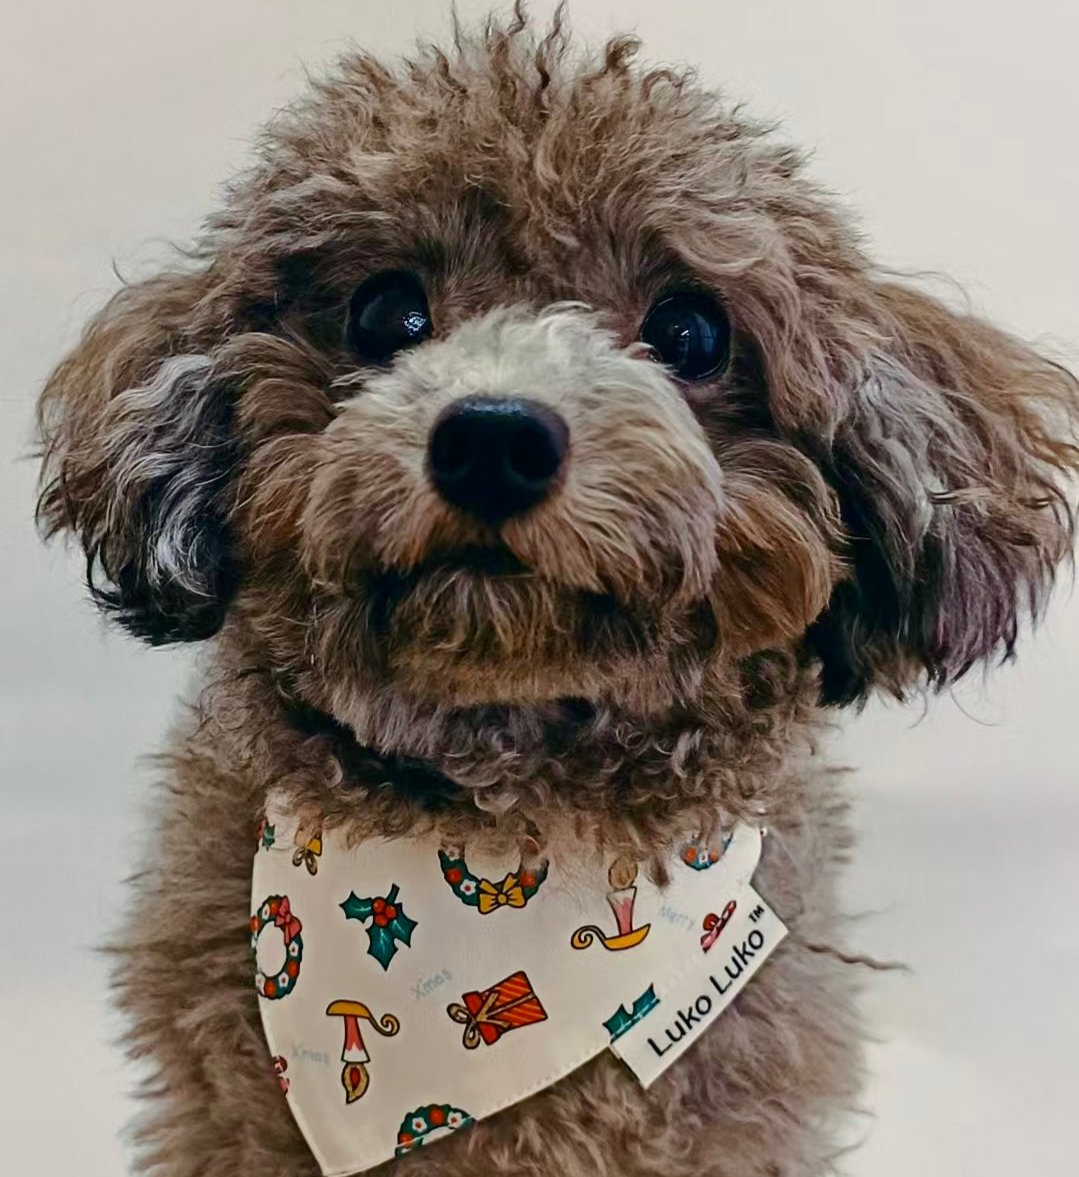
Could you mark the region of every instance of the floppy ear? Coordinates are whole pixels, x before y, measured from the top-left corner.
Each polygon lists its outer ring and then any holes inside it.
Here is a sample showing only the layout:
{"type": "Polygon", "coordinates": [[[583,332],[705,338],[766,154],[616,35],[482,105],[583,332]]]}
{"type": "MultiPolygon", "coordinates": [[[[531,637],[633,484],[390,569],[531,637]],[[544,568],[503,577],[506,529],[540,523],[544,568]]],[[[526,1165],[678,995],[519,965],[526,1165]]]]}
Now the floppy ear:
{"type": "Polygon", "coordinates": [[[927,295],[893,285],[880,285],[873,294],[875,338],[848,409],[821,461],[839,496],[849,534],[851,577],[837,586],[829,607],[809,633],[809,646],[821,658],[823,697],[830,704],[862,700],[875,685],[900,696],[921,680],[938,689],[954,681],[981,659],[1011,656],[1023,615],[1037,616],[1051,588],[1057,564],[1070,555],[1075,523],[1064,485],[1079,463],[1072,437],[1079,401],[1076,378],[1013,338],[979,320],[956,315],[927,295]]]}
{"type": "Polygon", "coordinates": [[[38,518],[47,537],[67,528],[78,535],[86,555],[88,584],[97,603],[131,631],[153,644],[201,639],[217,631],[236,580],[230,559],[226,503],[229,471],[235,459],[230,433],[230,406],[213,386],[210,361],[194,327],[196,309],[211,289],[208,271],[167,274],[121,290],[92,321],[74,352],[52,373],[38,407],[44,458],[38,518]]]}

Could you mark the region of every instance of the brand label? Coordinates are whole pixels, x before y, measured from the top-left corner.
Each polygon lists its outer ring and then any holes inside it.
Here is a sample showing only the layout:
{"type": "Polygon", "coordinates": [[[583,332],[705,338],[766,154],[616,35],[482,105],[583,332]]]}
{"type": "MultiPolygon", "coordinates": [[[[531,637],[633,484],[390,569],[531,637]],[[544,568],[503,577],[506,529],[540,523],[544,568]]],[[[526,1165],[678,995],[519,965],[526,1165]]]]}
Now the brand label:
{"type": "Polygon", "coordinates": [[[700,958],[666,985],[655,984],[657,1001],[648,1014],[610,1044],[612,1051],[628,1065],[646,1088],[670,1065],[681,1056],[734,999],[787,934],[787,930],[770,906],[748,885],[706,919],[700,947],[700,958]]]}

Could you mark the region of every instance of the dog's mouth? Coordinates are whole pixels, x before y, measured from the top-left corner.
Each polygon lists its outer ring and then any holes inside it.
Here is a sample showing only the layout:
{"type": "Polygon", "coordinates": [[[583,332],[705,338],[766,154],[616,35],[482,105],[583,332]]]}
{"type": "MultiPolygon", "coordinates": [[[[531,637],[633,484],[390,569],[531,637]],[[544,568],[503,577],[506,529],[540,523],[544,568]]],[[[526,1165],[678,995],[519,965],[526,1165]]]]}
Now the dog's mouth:
{"type": "Polygon", "coordinates": [[[507,578],[521,578],[535,575],[534,571],[501,542],[490,546],[470,546],[429,558],[411,571],[411,575],[420,578],[427,576],[449,573],[458,573],[496,579],[507,578]]]}
{"type": "Polygon", "coordinates": [[[442,702],[500,702],[596,695],[615,663],[621,666],[648,656],[662,640],[663,619],[653,610],[628,606],[610,594],[591,592],[551,579],[526,564],[506,547],[496,545],[441,552],[409,570],[376,569],[368,572],[352,597],[362,614],[350,611],[347,642],[362,641],[364,666],[383,678],[442,702]]]}
{"type": "Polygon", "coordinates": [[[457,645],[452,636],[456,634],[475,653],[487,647],[490,639],[514,647],[541,639],[544,634],[566,636],[575,618],[587,616],[601,623],[618,613],[632,613],[609,593],[587,591],[545,576],[504,547],[470,547],[439,554],[406,571],[387,569],[370,572],[361,589],[372,622],[394,628],[398,637],[411,625],[418,625],[428,638],[439,636],[438,646],[444,650],[457,645]]]}

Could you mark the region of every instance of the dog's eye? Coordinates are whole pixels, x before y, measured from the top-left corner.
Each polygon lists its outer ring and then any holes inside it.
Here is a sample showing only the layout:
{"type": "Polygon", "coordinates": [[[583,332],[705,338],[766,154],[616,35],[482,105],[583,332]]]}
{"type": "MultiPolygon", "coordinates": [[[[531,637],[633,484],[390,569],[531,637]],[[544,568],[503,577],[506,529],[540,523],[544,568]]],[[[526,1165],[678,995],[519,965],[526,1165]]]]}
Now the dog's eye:
{"type": "Polygon", "coordinates": [[[375,275],[363,282],[352,295],[349,308],[347,334],[350,345],[361,358],[375,364],[384,363],[399,351],[424,341],[432,334],[432,322],[425,292],[417,279],[410,274],[394,271],[375,275]]]}
{"type": "Polygon", "coordinates": [[[648,313],[641,328],[640,336],[659,361],[673,369],[678,376],[686,380],[697,381],[716,375],[726,368],[730,358],[731,332],[728,319],[720,307],[706,296],[690,293],[669,295],[655,303],[648,313]]]}

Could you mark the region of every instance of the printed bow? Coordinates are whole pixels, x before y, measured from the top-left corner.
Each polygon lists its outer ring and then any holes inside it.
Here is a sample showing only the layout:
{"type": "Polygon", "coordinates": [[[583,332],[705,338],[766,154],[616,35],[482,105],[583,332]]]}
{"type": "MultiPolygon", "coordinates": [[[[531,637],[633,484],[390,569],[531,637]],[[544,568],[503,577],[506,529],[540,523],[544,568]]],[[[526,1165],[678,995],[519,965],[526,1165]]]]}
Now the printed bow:
{"type": "Polygon", "coordinates": [[[274,918],[275,927],[282,929],[285,944],[289,944],[302,931],[302,925],[298,918],[292,914],[288,897],[282,897],[277,911],[274,918]]]}
{"type": "Polygon", "coordinates": [[[495,884],[486,879],[481,880],[478,887],[478,908],[481,914],[488,914],[497,907],[505,905],[516,908],[523,908],[526,903],[526,897],[516,875],[510,873],[500,883],[495,884]]]}

